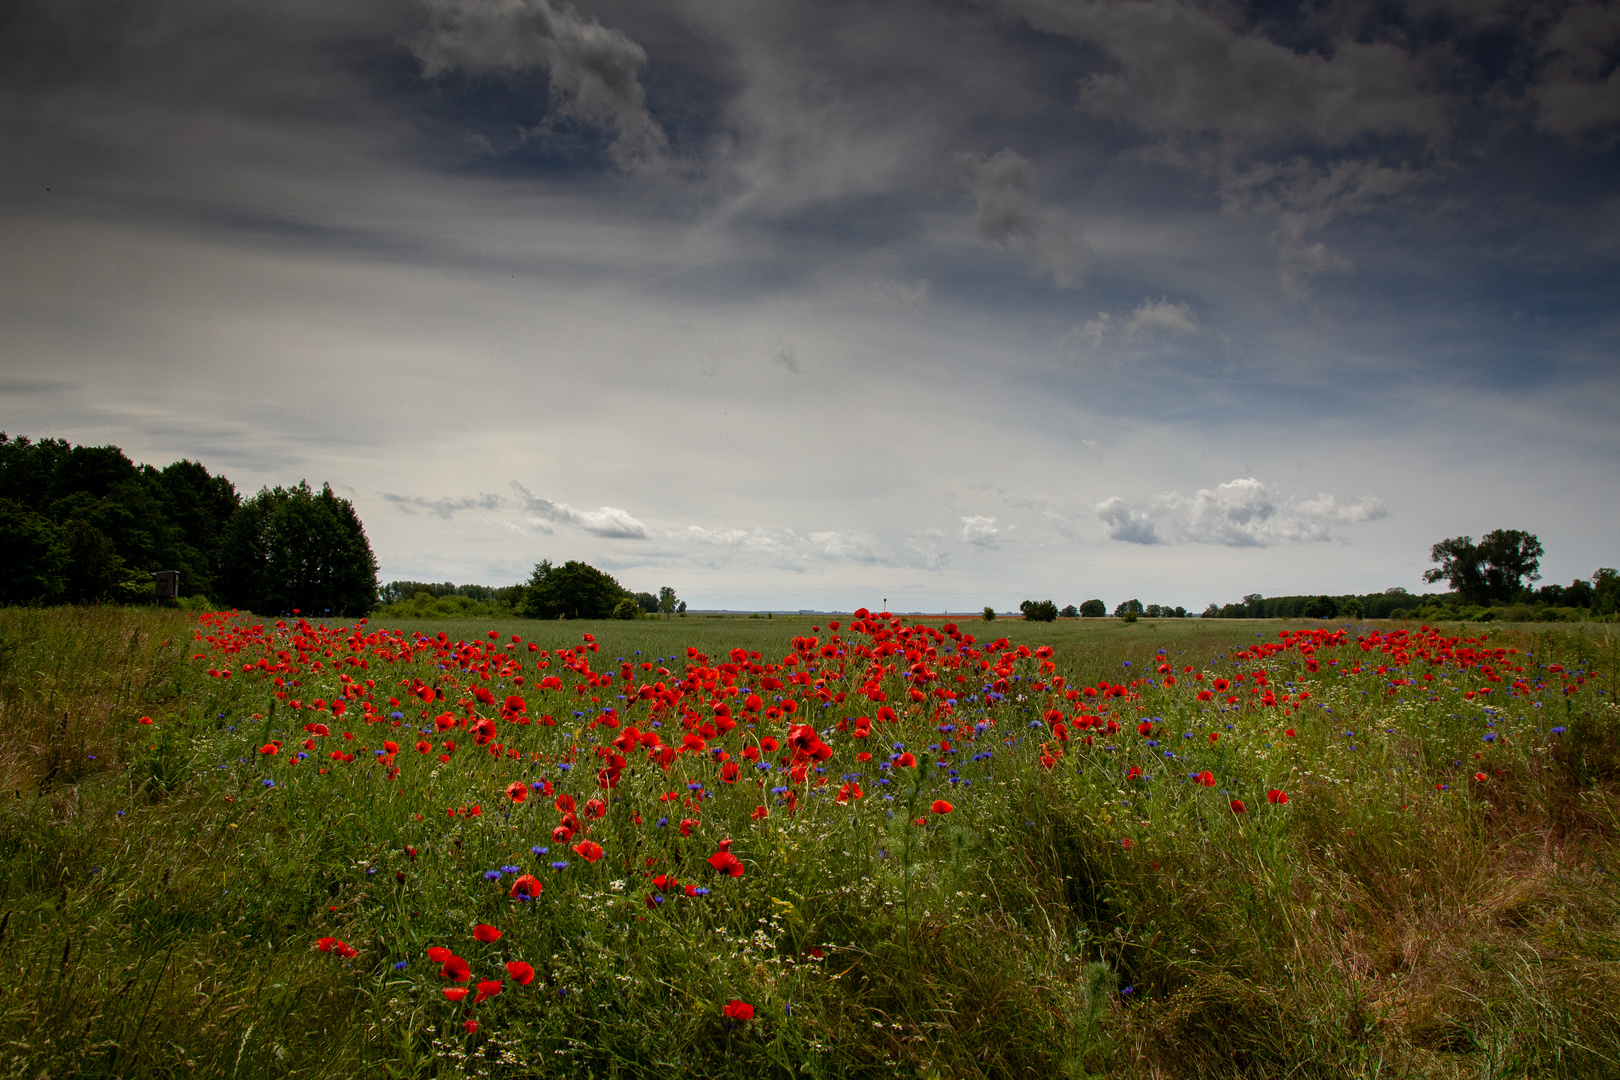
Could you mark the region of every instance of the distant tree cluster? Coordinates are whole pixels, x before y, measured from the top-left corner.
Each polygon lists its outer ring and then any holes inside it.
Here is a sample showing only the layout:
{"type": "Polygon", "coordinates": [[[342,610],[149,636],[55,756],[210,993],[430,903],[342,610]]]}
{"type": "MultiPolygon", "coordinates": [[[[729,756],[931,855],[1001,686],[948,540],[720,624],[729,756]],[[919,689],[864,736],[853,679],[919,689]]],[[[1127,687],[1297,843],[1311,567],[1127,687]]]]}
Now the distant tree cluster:
{"type": "Polygon", "coordinates": [[[1057,606],[1051,599],[1039,601],[1025,600],[1020,605],[1020,609],[1026,621],[1054,622],[1058,617],[1059,613],[1057,606]]]}
{"type": "Polygon", "coordinates": [[[1164,618],[1184,618],[1188,615],[1185,607],[1154,604],[1143,605],[1139,599],[1131,599],[1116,606],[1113,615],[1118,618],[1133,617],[1164,618]]]}
{"type": "Polygon", "coordinates": [[[1518,530],[1493,530],[1476,542],[1468,536],[1450,538],[1433,545],[1430,558],[1437,564],[1423,575],[1428,582],[1447,581],[1451,592],[1415,595],[1398,586],[1379,593],[1272,597],[1249,593],[1241,603],[1211,604],[1203,613],[1204,618],[1413,618],[1437,620],[1474,620],[1549,621],[1607,618],[1620,614],[1620,575],[1614,568],[1599,568],[1587,579],[1577,579],[1567,586],[1548,585],[1532,590],[1529,584],[1539,579],[1539,558],[1545,553],[1537,536],[1518,530]]]}
{"type": "Polygon", "coordinates": [[[664,586],[657,595],[627,590],[612,576],[583,562],[571,560],[555,567],[549,559],[537,564],[517,603],[517,613],[525,618],[544,619],[634,619],[644,615],[665,614],[685,615],[686,604],[678,600],[672,587],[664,586]]]}
{"type": "Polygon", "coordinates": [[[457,585],[451,582],[429,583],[402,580],[389,582],[379,589],[379,598],[384,606],[381,613],[393,618],[481,618],[514,616],[527,587],[521,584],[499,587],[469,584],[457,585]]]}
{"type": "Polygon", "coordinates": [[[351,504],[324,487],[317,493],[307,486],[267,489],[244,501],[226,477],[213,475],[199,463],[183,459],[162,469],[133,463],[117,446],[75,446],[63,440],[12,439],[0,432],[0,562],[8,572],[0,581],[0,604],[131,602],[153,599],[153,571],[179,571],[181,596],[210,599],[268,615],[297,608],[312,613],[362,615],[375,605],[375,559],[351,504]]]}

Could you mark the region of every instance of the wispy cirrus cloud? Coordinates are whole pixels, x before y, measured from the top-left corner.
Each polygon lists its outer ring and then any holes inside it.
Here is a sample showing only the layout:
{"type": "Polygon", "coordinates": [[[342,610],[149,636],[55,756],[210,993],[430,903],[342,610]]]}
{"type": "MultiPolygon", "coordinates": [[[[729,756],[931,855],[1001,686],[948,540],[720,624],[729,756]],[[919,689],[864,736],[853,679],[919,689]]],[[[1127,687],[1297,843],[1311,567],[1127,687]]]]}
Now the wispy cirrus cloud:
{"type": "Polygon", "coordinates": [[[1377,498],[1367,496],[1347,505],[1326,492],[1305,500],[1286,497],[1255,478],[1243,478],[1189,494],[1169,492],[1143,500],[1129,500],[1115,496],[1097,504],[1093,508],[1112,539],[1133,544],[1206,544],[1233,547],[1265,547],[1277,544],[1324,542],[1335,538],[1334,527],[1380,519],[1389,513],[1377,498]]]}

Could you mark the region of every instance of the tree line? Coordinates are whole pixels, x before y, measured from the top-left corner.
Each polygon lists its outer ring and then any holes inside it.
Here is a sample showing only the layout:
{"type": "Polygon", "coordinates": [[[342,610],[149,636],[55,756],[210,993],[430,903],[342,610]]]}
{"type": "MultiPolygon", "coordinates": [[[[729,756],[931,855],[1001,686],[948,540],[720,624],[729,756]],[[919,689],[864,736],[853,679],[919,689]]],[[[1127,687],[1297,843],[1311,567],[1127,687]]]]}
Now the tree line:
{"type": "Polygon", "coordinates": [[[1467,535],[1445,539],[1431,546],[1432,567],[1422,575],[1427,582],[1446,581],[1451,591],[1416,595],[1399,586],[1380,593],[1268,597],[1249,593],[1241,603],[1212,604],[1202,613],[1205,618],[1395,618],[1537,621],[1573,620],[1620,615],[1620,575],[1614,568],[1599,568],[1586,579],[1576,579],[1567,586],[1552,584],[1530,587],[1540,579],[1539,562],[1545,551],[1537,535],[1519,530],[1496,529],[1476,540],[1467,535]]]}
{"type": "Polygon", "coordinates": [[[297,609],[311,614],[362,615],[376,605],[376,561],[353,505],[324,485],[318,492],[303,481],[293,488],[272,487],[243,500],[230,480],[188,459],[161,468],[135,463],[116,446],[79,446],[60,439],[33,440],[0,436],[0,604],[38,604],[153,601],[153,572],[179,571],[181,596],[269,614],[297,609]]]}

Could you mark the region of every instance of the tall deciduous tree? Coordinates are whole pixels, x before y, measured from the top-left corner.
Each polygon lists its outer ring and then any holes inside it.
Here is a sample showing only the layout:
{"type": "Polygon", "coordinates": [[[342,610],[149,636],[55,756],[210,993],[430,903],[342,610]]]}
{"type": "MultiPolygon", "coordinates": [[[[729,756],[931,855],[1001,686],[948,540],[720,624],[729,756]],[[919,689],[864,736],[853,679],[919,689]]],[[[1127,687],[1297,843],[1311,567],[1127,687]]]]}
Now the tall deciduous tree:
{"type": "Polygon", "coordinates": [[[377,605],[376,560],[351,502],[336,496],[327,484],[317,494],[303,481],[297,487],[264,489],[243,504],[228,524],[222,555],[221,580],[223,596],[230,604],[267,615],[297,610],[305,614],[364,615],[377,605]]]}
{"type": "Polygon", "coordinates": [[[585,563],[572,560],[555,567],[546,559],[536,566],[519,611],[524,617],[545,619],[566,618],[604,619],[612,617],[620,601],[632,597],[615,578],[585,563]]]}
{"type": "Polygon", "coordinates": [[[1474,603],[1484,603],[1491,600],[1511,601],[1526,582],[1539,579],[1539,558],[1544,552],[1537,536],[1518,530],[1494,530],[1483,535],[1477,545],[1470,536],[1453,537],[1435,544],[1431,549],[1431,560],[1438,565],[1424,572],[1424,580],[1430,582],[1447,581],[1451,589],[1465,600],[1474,603]]]}

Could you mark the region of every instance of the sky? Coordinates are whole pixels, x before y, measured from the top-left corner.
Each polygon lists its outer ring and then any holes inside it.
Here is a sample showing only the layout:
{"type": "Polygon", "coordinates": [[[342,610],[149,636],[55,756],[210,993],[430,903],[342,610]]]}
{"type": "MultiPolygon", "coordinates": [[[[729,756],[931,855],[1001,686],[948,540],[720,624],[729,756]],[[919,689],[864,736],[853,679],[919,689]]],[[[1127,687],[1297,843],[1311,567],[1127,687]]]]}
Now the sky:
{"type": "Polygon", "coordinates": [[[309,479],[353,500],[387,579],[512,584],[542,559],[589,561],[636,591],[670,586],[695,609],[1009,610],[1025,599],[1206,605],[1262,595],[1421,589],[1434,542],[1506,527],[1541,537],[1543,581],[1564,583],[1620,561],[1620,4],[1577,0],[1329,0],[1311,4],[1120,0],[942,2],[373,0],[11,0],[0,27],[0,431],[122,447],[136,461],[199,460],[244,492],[309,479]]]}

